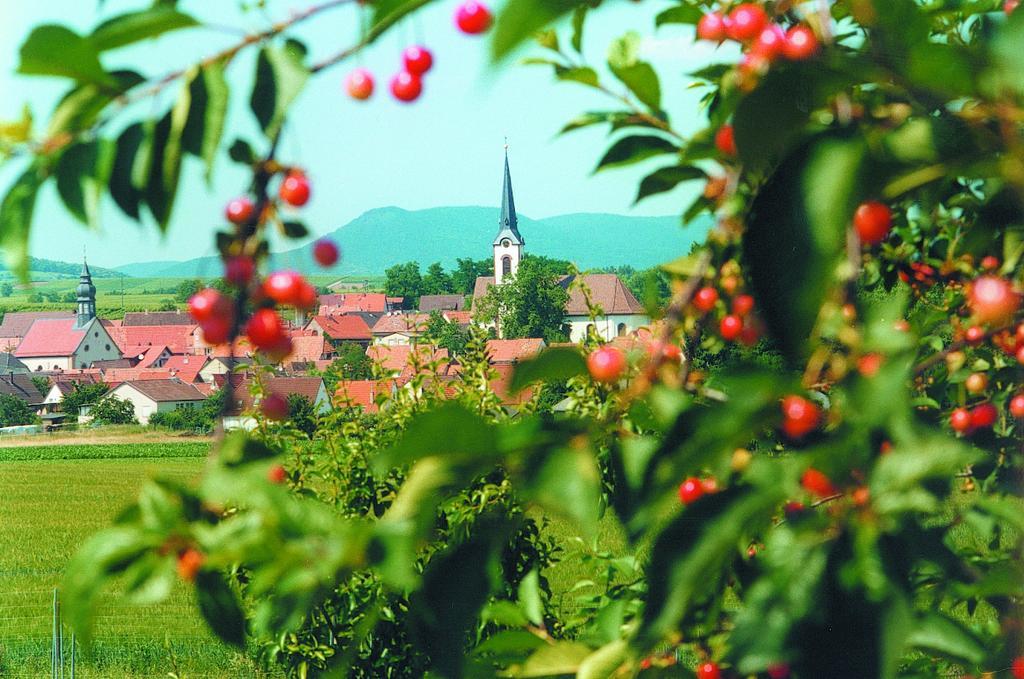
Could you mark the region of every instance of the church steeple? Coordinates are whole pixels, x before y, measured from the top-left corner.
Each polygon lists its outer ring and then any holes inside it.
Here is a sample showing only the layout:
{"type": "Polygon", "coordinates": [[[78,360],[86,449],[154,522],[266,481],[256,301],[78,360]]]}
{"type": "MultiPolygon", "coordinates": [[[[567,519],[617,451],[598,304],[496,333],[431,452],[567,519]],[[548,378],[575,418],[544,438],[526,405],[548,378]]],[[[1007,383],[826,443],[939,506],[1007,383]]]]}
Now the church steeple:
{"type": "Polygon", "coordinates": [[[96,317],[96,287],[92,284],[91,275],[87,263],[83,256],[83,267],[80,276],[80,281],[77,287],[77,316],[74,328],[79,329],[85,327],[92,319],[96,317]]]}
{"type": "Polygon", "coordinates": [[[517,271],[523,255],[524,240],[519,233],[508,160],[508,145],[506,144],[501,210],[499,217],[499,231],[493,242],[494,260],[494,274],[495,282],[500,285],[509,277],[514,276],[517,271]]]}

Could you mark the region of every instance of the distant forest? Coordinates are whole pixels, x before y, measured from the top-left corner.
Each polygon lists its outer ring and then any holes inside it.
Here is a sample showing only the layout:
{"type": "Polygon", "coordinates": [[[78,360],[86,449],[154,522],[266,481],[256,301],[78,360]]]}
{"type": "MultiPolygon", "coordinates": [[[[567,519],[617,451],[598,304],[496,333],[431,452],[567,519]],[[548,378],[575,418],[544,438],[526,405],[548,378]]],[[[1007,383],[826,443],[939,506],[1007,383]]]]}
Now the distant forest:
{"type": "MultiPolygon", "coordinates": [[[[30,257],[29,271],[34,272],[56,274],[60,276],[78,277],[81,271],[81,262],[73,263],[30,257]]],[[[122,276],[120,272],[114,270],[90,266],[90,272],[94,278],[112,278],[122,276]]],[[[0,260],[0,272],[7,278],[13,277],[0,260]]]]}

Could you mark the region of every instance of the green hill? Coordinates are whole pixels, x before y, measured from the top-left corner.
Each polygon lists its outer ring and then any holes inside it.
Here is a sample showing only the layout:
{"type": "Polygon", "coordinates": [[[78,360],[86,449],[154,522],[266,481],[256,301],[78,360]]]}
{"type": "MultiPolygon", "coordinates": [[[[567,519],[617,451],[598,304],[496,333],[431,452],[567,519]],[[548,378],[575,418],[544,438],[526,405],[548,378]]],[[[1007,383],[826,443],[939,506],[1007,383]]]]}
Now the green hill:
{"type": "MultiPolygon", "coordinates": [[[[68,278],[78,278],[82,268],[81,262],[73,263],[30,257],[29,262],[30,279],[34,281],[52,280],[68,278]]],[[[123,275],[120,271],[98,267],[90,266],[90,272],[94,278],[114,278],[123,275]]],[[[17,277],[7,269],[0,262],[0,280],[11,280],[17,277]]]]}
{"type": "MultiPolygon", "coordinates": [[[[490,254],[492,241],[497,231],[498,210],[490,207],[444,207],[410,211],[395,207],[386,207],[368,211],[330,234],[343,250],[343,261],[331,271],[338,275],[378,275],[394,264],[416,259],[424,266],[436,261],[450,268],[457,258],[487,258],[490,254]]],[[[689,251],[693,242],[703,240],[711,225],[710,218],[683,228],[677,216],[641,217],[594,213],[579,213],[534,220],[520,214],[519,227],[529,252],[573,261],[582,269],[621,265],[645,268],[665,262],[689,251]]],[[[118,268],[128,275],[143,276],[185,277],[205,275],[220,268],[215,258],[207,257],[177,263],[149,262],[130,264],[118,268]]],[[[314,264],[308,246],[273,254],[273,266],[294,268],[307,273],[324,272],[314,264]]]]}

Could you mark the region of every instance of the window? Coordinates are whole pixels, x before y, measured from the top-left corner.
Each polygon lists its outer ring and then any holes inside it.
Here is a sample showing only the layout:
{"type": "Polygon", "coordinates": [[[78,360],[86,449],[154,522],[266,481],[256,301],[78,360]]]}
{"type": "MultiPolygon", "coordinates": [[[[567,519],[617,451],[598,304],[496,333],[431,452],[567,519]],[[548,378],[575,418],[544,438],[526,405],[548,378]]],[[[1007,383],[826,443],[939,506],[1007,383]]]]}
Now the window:
{"type": "Polygon", "coordinates": [[[501,261],[502,269],[502,275],[506,276],[511,274],[511,256],[504,256],[501,261]]]}
{"type": "Polygon", "coordinates": [[[106,343],[105,348],[107,351],[111,350],[111,345],[106,343]]]}
{"type": "Polygon", "coordinates": [[[621,337],[625,336],[627,332],[627,327],[625,323],[619,323],[617,327],[617,336],[621,337]]]}
{"type": "Polygon", "coordinates": [[[98,338],[98,331],[94,331],[94,337],[98,338]]]}
{"type": "Polygon", "coordinates": [[[87,352],[90,350],[90,346],[89,344],[85,344],[83,348],[84,351],[87,352]]]}
{"type": "Polygon", "coordinates": [[[511,245],[511,244],[510,240],[506,238],[501,241],[501,246],[507,248],[511,245]]]}

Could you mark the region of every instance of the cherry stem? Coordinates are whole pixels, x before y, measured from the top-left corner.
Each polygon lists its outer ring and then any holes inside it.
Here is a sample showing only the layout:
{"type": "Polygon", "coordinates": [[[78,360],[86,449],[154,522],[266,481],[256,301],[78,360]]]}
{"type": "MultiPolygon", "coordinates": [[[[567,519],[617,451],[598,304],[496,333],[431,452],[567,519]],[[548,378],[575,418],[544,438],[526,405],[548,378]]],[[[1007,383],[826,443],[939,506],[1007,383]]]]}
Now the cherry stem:
{"type": "MultiPolygon", "coordinates": [[[[954,342],[944,349],[932,355],[918,363],[913,369],[914,374],[920,374],[943,360],[950,354],[972,344],[965,339],[954,342]]],[[[1014,322],[1003,326],[988,330],[978,343],[1014,326],[1014,322]]]]}

